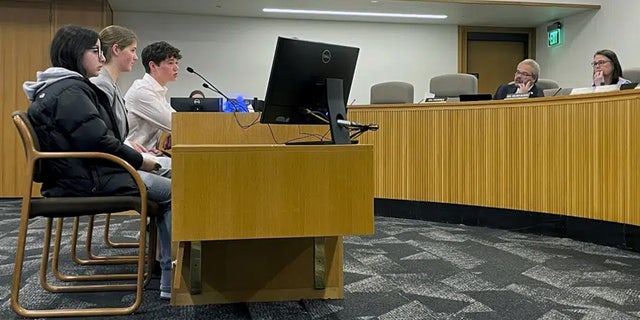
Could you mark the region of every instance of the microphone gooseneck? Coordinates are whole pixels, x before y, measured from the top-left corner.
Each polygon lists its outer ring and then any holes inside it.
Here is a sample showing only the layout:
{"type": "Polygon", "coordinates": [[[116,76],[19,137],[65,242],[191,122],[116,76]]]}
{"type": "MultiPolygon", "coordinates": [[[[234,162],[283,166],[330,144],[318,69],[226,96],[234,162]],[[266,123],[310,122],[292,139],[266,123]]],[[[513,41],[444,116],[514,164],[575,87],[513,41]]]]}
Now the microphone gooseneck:
{"type": "Polygon", "coordinates": [[[365,131],[369,130],[371,131],[375,131],[379,129],[378,124],[363,124],[356,122],[341,119],[337,119],[336,122],[341,125],[345,127],[352,128],[357,128],[362,129],[365,131]]]}
{"type": "Polygon", "coordinates": [[[197,72],[191,67],[187,67],[186,70],[190,73],[192,73],[196,75],[204,81],[206,83],[203,83],[203,87],[211,90],[219,94],[233,104],[236,112],[238,111],[238,107],[240,107],[235,99],[231,99],[210,82],[207,79],[197,72]]]}

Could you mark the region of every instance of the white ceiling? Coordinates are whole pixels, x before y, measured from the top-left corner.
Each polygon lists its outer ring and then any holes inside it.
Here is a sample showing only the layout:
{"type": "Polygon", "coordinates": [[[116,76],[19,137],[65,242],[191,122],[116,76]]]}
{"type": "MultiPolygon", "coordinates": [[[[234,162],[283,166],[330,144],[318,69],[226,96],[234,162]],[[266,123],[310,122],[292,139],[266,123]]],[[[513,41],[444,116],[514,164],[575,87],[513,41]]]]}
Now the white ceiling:
{"type": "Polygon", "coordinates": [[[457,3],[437,1],[433,2],[427,0],[421,1],[373,0],[232,0],[108,0],[114,12],[123,11],[202,15],[236,16],[245,17],[336,20],[408,23],[446,24],[473,26],[530,27],[534,27],[578,13],[596,9],[600,6],[557,4],[549,3],[545,4],[517,1],[512,4],[497,4],[497,1],[491,1],[491,4],[479,4],[480,1],[459,1],[467,3],[457,3]],[[424,14],[447,14],[449,19],[443,20],[350,17],[297,15],[266,13],[261,12],[264,7],[278,8],[353,11],[382,12],[424,14]]]}

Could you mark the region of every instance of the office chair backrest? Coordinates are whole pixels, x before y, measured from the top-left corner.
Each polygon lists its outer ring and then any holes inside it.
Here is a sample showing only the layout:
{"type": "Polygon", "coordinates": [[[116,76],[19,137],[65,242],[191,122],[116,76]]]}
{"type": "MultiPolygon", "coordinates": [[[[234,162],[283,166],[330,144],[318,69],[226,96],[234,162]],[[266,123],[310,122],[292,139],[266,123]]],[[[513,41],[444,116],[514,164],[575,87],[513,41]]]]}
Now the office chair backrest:
{"type": "Polygon", "coordinates": [[[370,92],[370,104],[375,104],[407,103],[414,103],[414,86],[410,83],[398,81],[391,81],[376,84],[371,87],[370,92]]]}
{"type": "Polygon", "coordinates": [[[640,82],[640,68],[628,68],[630,69],[623,70],[622,77],[631,81],[632,82],[640,82]]]}
{"type": "Polygon", "coordinates": [[[559,84],[555,81],[551,79],[545,79],[541,78],[537,80],[536,86],[542,90],[549,89],[555,89],[560,88],[559,84]]]}
{"type": "Polygon", "coordinates": [[[437,97],[458,97],[462,94],[477,94],[478,88],[478,81],[476,77],[472,75],[463,73],[457,73],[455,74],[447,74],[438,76],[431,78],[429,87],[431,92],[437,97]]]}

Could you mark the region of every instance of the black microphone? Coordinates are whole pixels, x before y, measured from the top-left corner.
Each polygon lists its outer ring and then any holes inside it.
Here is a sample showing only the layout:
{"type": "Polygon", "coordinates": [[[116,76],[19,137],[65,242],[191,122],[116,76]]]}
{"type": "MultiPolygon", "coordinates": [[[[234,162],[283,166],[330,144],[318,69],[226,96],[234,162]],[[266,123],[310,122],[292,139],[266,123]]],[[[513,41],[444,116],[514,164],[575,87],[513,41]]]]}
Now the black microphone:
{"type": "Polygon", "coordinates": [[[362,124],[355,122],[341,119],[337,119],[336,122],[341,125],[347,127],[359,128],[365,130],[375,131],[379,128],[378,124],[362,124]]]}
{"type": "Polygon", "coordinates": [[[235,99],[231,99],[216,87],[204,77],[197,72],[192,68],[187,66],[186,70],[190,73],[192,73],[196,75],[202,79],[206,83],[203,83],[203,87],[211,90],[219,94],[229,101],[234,105],[235,112],[237,112],[239,107],[236,100],[235,99]]]}
{"type": "Polygon", "coordinates": [[[558,88],[558,89],[552,96],[552,97],[557,95],[562,89],[563,88],[558,88]]]}

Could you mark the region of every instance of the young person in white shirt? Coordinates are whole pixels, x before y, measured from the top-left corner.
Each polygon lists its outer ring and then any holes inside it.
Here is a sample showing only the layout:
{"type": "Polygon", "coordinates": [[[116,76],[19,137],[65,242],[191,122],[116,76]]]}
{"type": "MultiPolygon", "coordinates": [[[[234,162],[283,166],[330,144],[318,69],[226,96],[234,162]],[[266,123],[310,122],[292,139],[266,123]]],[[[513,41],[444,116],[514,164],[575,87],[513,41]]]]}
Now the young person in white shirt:
{"type": "MultiPolygon", "coordinates": [[[[146,72],[142,79],[135,80],[125,95],[124,99],[128,111],[127,115],[129,130],[128,140],[134,143],[134,148],[143,148],[153,152],[159,147],[159,143],[162,132],[171,133],[171,113],[175,111],[166,99],[166,83],[178,80],[177,79],[179,69],[178,62],[181,58],[180,50],[163,41],[158,41],[147,46],[142,50],[141,58],[146,72]]],[[[165,142],[164,149],[170,148],[170,135],[165,142]]]]}

